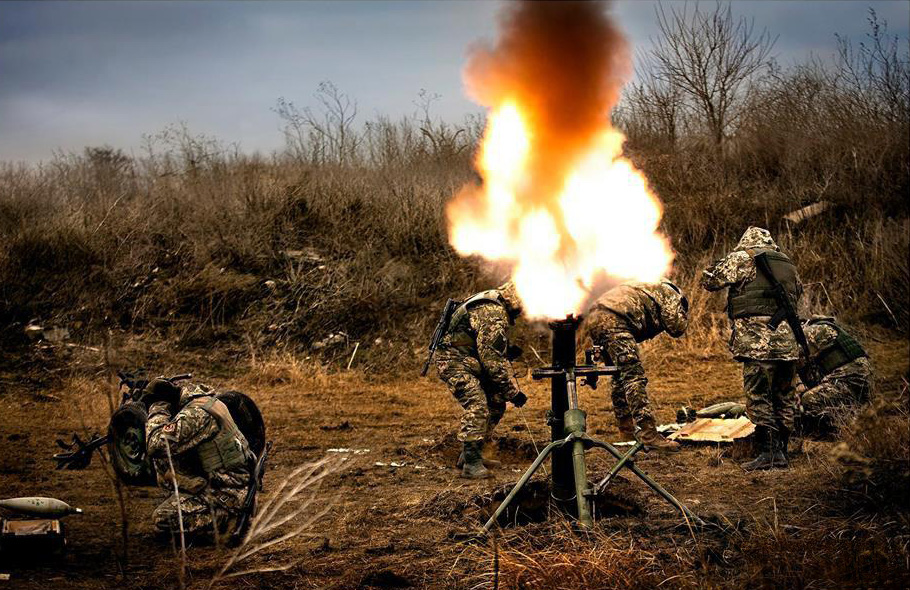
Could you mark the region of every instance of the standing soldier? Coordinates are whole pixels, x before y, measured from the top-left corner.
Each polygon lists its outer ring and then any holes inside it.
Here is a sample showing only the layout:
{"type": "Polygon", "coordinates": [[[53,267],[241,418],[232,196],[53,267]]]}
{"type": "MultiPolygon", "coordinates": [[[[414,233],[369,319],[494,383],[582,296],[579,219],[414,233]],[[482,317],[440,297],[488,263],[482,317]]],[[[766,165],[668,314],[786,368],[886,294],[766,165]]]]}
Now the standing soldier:
{"type": "Polygon", "coordinates": [[[872,388],[872,370],[868,355],[859,342],[832,318],[817,316],[806,322],[804,329],[813,363],[821,378],[819,383],[801,394],[800,399],[801,414],[800,423],[802,431],[817,430],[822,433],[832,430],[836,425],[838,415],[842,415],[844,411],[869,401],[872,388]]]}
{"type": "Polygon", "coordinates": [[[452,314],[449,326],[438,347],[436,365],[440,379],[445,382],[463,410],[458,438],[463,444],[462,455],[459,459],[463,478],[486,478],[492,476],[487,467],[498,466],[497,462],[482,458],[482,452],[485,441],[489,440],[493,430],[504,414],[507,401],[520,408],[527,399],[514,382],[510,362],[511,353],[518,349],[509,345],[510,330],[522,310],[522,304],[512,283],[508,282],[497,289],[481,292],[469,298],[459,305],[452,314]]]}
{"type": "Polygon", "coordinates": [[[731,351],[735,359],[743,364],[743,379],[748,417],[756,425],[755,438],[757,458],[742,465],[748,471],[788,467],[787,444],[793,427],[797,403],[792,383],[799,357],[799,346],[790,325],[785,320],[785,305],[780,299],[783,291],[795,307],[801,295],[802,288],[795,266],[776,244],[767,230],[750,226],[731,253],[702,272],[701,284],[706,289],[714,292],[728,287],[727,311],[732,322],[731,351]]]}
{"type": "Polygon", "coordinates": [[[594,344],[602,347],[619,371],[612,381],[612,403],[621,434],[630,438],[634,436],[648,448],[668,452],[679,451],[679,444],[665,438],[657,432],[655,421],[650,410],[646,388],[647,380],[640,358],[638,343],[651,339],[665,331],[675,338],[681,336],[688,326],[688,301],[677,286],[667,280],[657,283],[626,283],[609,290],[596,301],[589,311],[584,323],[585,329],[594,344]]]}
{"type": "Polygon", "coordinates": [[[149,383],[141,400],[149,409],[146,431],[147,451],[156,471],[159,485],[172,493],[175,481],[180,494],[178,515],[178,498],[173,494],[155,509],[153,519],[159,531],[179,534],[181,522],[184,533],[191,536],[216,535],[233,531],[241,515],[251,478],[254,457],[243,434],[239,430],[225,405],[214,396],[214,391],[204,386],[190,385],[179,386],[166,379],[160,378],[149,383]]]}

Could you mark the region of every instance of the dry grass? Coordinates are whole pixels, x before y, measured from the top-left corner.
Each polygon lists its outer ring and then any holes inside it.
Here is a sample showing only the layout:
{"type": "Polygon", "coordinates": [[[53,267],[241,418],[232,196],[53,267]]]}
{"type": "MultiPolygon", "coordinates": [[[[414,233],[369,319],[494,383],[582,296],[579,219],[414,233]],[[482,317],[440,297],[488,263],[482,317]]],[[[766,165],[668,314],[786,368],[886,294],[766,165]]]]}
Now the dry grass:
{"type": "MultiPolygon", "coordinates": [[[[474,562],[478,571],[474,576],[472,588],[500,588],[504,590],[542,588],[558,590],[583,588],[591,590],[643,590],[657,587],[667,580],[666,570],[671,570],[656,553],[643,548],[625,535],[597,531],[583,536],[571,531],[564,525],[543,526],[536,530],[508,531],[503,538],[491,538],[487,544],[469,547],[462,558],[474,562]]],[[[688,551],[676,552],[677,567],[691,571],[692,565],[688,551]]]]}

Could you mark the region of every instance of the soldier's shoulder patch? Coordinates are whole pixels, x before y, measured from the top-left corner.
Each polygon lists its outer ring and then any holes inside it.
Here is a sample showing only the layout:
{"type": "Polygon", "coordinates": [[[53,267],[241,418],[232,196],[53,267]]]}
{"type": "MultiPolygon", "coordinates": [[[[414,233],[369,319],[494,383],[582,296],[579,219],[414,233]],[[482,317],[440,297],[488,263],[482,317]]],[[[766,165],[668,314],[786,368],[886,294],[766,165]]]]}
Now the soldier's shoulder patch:
{"type": "Polygon", "coordinates": [[[166,433],[172,433],[176,431],[176,423],[174,422],[170,422],[162,427],[162,431],[166,433]]]}

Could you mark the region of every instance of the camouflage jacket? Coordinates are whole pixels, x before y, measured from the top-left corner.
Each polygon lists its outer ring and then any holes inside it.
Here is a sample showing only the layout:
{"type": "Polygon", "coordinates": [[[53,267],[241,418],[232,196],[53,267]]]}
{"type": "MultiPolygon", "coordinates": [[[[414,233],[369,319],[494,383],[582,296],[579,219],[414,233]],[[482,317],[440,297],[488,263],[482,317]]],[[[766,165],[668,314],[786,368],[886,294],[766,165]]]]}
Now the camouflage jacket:
{"type": "Polygon", "coordinates": [[[169,476],[170,466],[167,454],[169,449],[174,468],[174,477],[181,492],[196,495],[209,486],[216,488],[246,488],[251,477],[249,468],[245,466],[228,471],[217,471],[207,475],[194,451],[201,444],[211,440],[220,432],[221,427],[213,416],[199,405],[187,403],[213,390],[204,386],[187,385],[182,387],[180,410],[172,417],[170,403],[158,402],[151,405],[146,426],[146,437],[147,451],[158,475],[158,483],[164,489],[172,491],[173,485],[169,476]]]}
{"type": "Polygon", "coordinates": [[[634,282],[620,285],[604,293],[591,307],[584,322],[584,332],[595,339],[606,332],[628,332],[639,342],[650,340],[666,330],[677,337],[685,330],[688,322],[686,312],[681,306],[682,295],[664,283],[650,283],[634,282]]]}
{"type": "Polygon", "coordinates": [[[481,377],[503,395],[503,399],[510,400],[519,392],[513,380],[511,366],[506,355],[509,344],[512,324],[505,308],[501,304],[490,302],[483,302],[468,308],[466,321],[474,341],[469,343],[461,340],[455,325],[443,338],[440,344],[440,348],[475,359],[479,361],[481,377]]]}
{"type": "MultiPolygon", "coordinates": [[[[733,356],[738,360],[748,360],[765,361],[771,360],[794,361],[799,358],[799,347],[789,325],[783,320],[774,331],[768,325],[770,318],[765,315],[733,319],[730,346],[733,356]]],[[[701,286],[709,291],[717,291],[728,287],[728,298],[737,295],[746,284],[755,279],[757,271],[754,261],[746,250],[752,248],[767,248],[779,250],[766,230],[759,228],[749,228],[740,241],[735,250],[703,271],[701,279],[701,286]]]]}

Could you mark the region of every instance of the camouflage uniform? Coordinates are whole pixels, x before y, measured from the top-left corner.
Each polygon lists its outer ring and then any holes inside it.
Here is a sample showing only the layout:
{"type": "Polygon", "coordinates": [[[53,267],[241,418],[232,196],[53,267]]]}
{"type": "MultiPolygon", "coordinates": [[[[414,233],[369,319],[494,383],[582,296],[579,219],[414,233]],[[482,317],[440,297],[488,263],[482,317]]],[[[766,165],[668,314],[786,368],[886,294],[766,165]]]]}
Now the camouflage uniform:
{"type": "MultiPolygon", "coordinates": [[[[172,493],[175,479],[179,490],[183,530],[187,535],[213,534],[213,523],[217,522],[217,533],[224,533],[232,529],[241,513],[251,475],[252,455],[246,440],[235,424],[224,404],[215,398],[211,389],[197,385],[181,386],[179,410],[173,417],[170,402],[151,403],[146,429],[147,451],[158,475],[158,483],[164,489],[172,493]],[[173,479],[168,458],[168,447],[174,469],[173,479]]],[[[177,497],[172,495],[153,512],[154,523],[161,532],[179,532],[177,497]]]]}
{"type": "MultiPolygon", "coordinates": [[[[773,312],[766,315],[750,315],[746,317],[733,317],[730,349],[735,359],[743,363],[743,379],[748,417],[755,424],[784,437],[792,430],[796,411],[796,395],[791,383],[795,373],[795,364],[799,357],[799,347],[789,325],[783,320],[773,331],[769,325],[773,312]]],[[[711,292],[728,288],[728,309],[732,311],[734,300],[749,292],[749,284],[757,280],[759,272],[753,260],[754,251],[771,251],[779,254],[780,250],[766,229],[749,227],[733,252],[703,271],[701,286],[711,292]]],[[[794,273],[793,295],[797,297],[801,294],[801,285],[794,273]]]]}
{"type": "Polygon", "coordinates": [[[665,331],[676,337],[680,336],[687,328],[687,303],[681,293],[667,282],[657,283],[626,283],[609,290],[596,301],[589,311],[583,325],[585,334],[597,345],[602,346],[619,372],[612,380],[612,403],[617,420],[621,422],[631,417],[638,426],[653,421],[646,389],[647,379],[640,359],[638,343],[651,339],[665,331]]]}
{"type": "Polygon", "coordinates": [[[445,382],[463,410],[458,440],[462,442],[480,442],[489,436],[504,414],[506,402],[511,400],[520,392],[515,384],[507,354],[510,332],[515,319],[522,307],[512,286],[504,287],[498,290],[488,291],[471,297],[455,311],[448,331],[436,351],[436,364],[439,377],[445,382]]]}
{"type": "Polygon", "coordinates": [[[844,410],[869,401],[872,387],[872,371],[869,359],[853,338],[847,336],[857,349],[854,353],[830,364],[820,362],[822,354],[836,346],[838,342],[840,327],[830,320],[824,319],[818,322],[809,322],[804,329],[812,357],[820,367],[822,379],[818,385],[802,393],[800,399],[801,413],[803,418],[818,426],[831,427],[838,416],[843,416],[844,410]]]}

